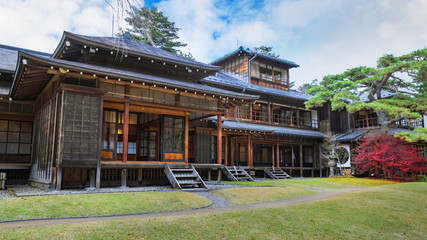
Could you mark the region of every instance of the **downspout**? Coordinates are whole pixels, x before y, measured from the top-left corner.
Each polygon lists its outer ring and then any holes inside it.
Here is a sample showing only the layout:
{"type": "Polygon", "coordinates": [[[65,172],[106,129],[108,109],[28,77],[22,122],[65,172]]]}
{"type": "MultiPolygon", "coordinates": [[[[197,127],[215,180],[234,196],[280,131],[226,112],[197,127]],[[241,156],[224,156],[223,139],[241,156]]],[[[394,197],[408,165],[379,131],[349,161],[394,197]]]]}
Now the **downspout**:
{"type": "Polygon", "coordinates": [[[252,58],[248,60],[248,83],[252,82],[250,81],[251,79],[251,61],[257,57],[257,54],[255,54],[252,58]]]}

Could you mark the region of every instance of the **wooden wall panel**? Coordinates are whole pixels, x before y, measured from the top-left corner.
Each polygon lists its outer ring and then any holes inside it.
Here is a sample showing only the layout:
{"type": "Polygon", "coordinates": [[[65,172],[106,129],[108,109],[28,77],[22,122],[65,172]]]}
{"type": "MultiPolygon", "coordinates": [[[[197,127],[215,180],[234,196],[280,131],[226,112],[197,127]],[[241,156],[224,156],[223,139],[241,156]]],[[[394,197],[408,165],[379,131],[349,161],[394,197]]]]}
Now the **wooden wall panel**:
{"type": "Polygon", "coordinates": [[[99,153],[98,147],[99,139],[99,127],[102,122],[100,111],[101,109],[102,97],[94,95],[89,95],[71,92],[65,92],[64,105],[63,132],[62,167],[96,167],[99,153]]]}
{"type": "Polygon", "coordinates": [[[196,163],[213,163],[217,161],[213,161],[211,156],[212,150],[212,134],[211,129],[197,128],[196,129],[196,163]]]}

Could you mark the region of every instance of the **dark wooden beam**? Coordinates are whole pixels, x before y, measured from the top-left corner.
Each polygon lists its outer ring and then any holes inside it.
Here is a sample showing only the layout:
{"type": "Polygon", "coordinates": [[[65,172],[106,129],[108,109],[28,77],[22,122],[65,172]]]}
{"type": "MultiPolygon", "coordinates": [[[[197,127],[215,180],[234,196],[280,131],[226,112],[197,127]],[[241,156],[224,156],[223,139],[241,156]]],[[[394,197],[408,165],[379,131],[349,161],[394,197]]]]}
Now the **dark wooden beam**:
{"type": "Polygon", "coordinates": [[[217,116],[217,122],[218,120],[217,127],[217,162],[218,164],[222,164],[222,116],[223,115],[219,114],[217,116]]]}
{"type": "Polygon", "coordinates": [[[185,147],[184,151],[185,163],[188,163],[188,156],[189,150],[188,152],[189,144],[189,112],[186,112],[185,115],[185,129],[184,127],[185,134],[185,138],[184,143],[185,147]]]}
{"type": "Polygon", "coordinates": [[[126,102],[124,105],[124,114],[123,133],[123,158],[122,160],[124,163],[127,162],[128,152],[128,142],[129,124],[129,102],[126,102]]]}

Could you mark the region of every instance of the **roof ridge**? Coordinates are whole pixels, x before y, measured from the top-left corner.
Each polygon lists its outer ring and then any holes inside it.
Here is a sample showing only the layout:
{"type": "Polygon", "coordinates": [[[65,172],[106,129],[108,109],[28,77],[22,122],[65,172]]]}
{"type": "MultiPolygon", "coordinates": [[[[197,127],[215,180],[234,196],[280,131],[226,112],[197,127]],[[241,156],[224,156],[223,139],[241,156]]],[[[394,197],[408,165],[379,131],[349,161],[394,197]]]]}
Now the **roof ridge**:
{"type": "Polygon", "coordinates": [[[202,68],[212,68],[216,66],[199,61],[190,59],[168,51],[162,49],[133,39],[125,39],[120,37],[110,36],[112,37],[106,36],[95,36],[85,35],[64,31],[64,35],[72,37],[82,38],[88,41],[95,42],[102,45],[112,45],[101,40],[106,39],[111,41],[115,41],[119,40],[125,43],[123,46],[127,50],[146,55],[149,55],[155,57],[163,57],[158,54],[147,52],[138,51],[138,49],[133,49],[129,46],[127,46],[126,42],[130,44],[139,45],[143,48],[148,48],[149,50],[158,51],[165,55],[172,60],[175,58],[175,61],[180,62],[183,64],[189,64],[198,65],[202,68]]]}
{"type": "Polygon", "coordinates": [[[11,50],[19,51],[23,51],[32,53],[44,55],[48,56],[52,55],[49,53],[43,52],[35,50],[28,49],[24,48],[17,47],[9,45],[0,44],[0,48],[11,50]]]}
{"type": "Polygon", "coordinates": [[[241,46],[236,50],[235,50],[230,53],[226,54],[223,56],[211,62],[210,64],[214,64],[223,60],[235,54],[240,51],[244,51],[244,52],[256,55],[272,60],[280,62],[285,64],[290,65],[294,67],[299,67],[299,65],[292,61],[277,57],[272,57],[265,54],[250,50],[251,49],[247,48],[246,49],[242,46],[241,46]]]}

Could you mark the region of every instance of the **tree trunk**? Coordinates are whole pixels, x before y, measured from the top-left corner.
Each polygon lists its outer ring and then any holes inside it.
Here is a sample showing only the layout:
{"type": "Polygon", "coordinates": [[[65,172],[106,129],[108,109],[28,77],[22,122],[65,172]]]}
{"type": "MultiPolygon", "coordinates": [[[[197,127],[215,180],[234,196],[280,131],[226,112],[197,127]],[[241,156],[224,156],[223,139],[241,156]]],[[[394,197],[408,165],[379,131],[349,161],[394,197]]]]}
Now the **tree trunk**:
{"type": "Polygon", "coordinates": [[[388,134],[389,128],[389,124],[390,124],[387,120],[386,114],[384,112],[380,111],[376,111],[377,116],[381,127],[381,133],[388,134]]]}

